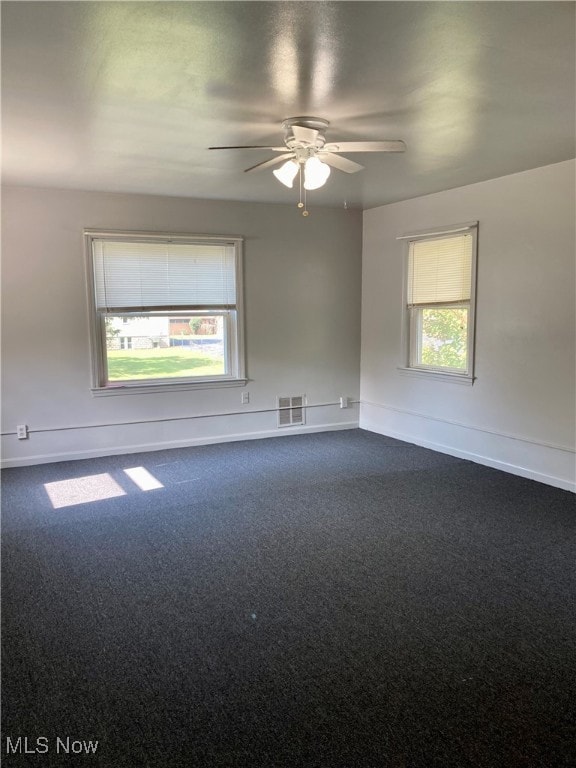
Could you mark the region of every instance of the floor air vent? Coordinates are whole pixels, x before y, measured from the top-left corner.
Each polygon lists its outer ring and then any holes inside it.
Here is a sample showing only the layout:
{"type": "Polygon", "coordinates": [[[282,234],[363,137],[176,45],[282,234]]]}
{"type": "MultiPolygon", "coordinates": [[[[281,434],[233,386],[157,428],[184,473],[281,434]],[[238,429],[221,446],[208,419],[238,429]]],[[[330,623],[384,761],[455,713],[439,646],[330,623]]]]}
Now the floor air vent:
{"type": "Polygon", "coordinates": [[[305,394],[300,396],[278,397],[278,428],[287,427],[305,424],[305,394]]]}

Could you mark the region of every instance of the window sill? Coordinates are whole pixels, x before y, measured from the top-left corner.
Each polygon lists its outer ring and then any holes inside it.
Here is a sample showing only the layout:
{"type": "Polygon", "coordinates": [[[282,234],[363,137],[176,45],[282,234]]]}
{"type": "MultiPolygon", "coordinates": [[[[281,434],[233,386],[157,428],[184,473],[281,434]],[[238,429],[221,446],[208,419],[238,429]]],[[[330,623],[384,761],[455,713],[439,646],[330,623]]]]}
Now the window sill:
{"type": "Polygon", "coordinates": [[[208,380],[170,383],[165,381],[157,384],[141,383],[136,384],[132,383],[123,384],[104,387],[95,387],[91,389],[92,395],[96,397],[138,394],[149,394],[191,390],[225,388],[234,387],[242,387],[246,385],[249,380],[245,378],[240,378],[236,379],[224,379],[220,380],[216,379],[208,380]]]}
{"type": "Polygon", "coordinates": [[[397,369],[400,374],[432,379],[439,381],[443,381],[468,386],[472,386],[475,380],[474,376],[466,374],[460,374],[429,370],[415,368],[399,367],[397,369]]]}

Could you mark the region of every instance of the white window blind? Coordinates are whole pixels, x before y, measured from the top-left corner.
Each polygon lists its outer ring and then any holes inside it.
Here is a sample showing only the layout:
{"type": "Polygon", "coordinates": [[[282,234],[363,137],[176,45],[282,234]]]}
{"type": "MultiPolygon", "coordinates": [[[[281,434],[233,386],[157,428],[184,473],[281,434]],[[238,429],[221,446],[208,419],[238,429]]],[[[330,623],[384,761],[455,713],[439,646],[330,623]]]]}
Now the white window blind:
{"type": "Polygon", "coordinates": [[[234,243],[130,242],[108,239],[93,239],[94,274],[96,309],[102,311],[151,311],[176,307],[189,310],[214,308],[233,309],[236,305],[236,269],[235,248],[234,243]]]}
{"type": "Polygon", "coordinates": [[[473,236],[469,232],[452,236],[421,240],[412,240],[409,245],[407,298],[408,306],[465,303],[470,302],[471,290],[473,243],[473,236]]]}

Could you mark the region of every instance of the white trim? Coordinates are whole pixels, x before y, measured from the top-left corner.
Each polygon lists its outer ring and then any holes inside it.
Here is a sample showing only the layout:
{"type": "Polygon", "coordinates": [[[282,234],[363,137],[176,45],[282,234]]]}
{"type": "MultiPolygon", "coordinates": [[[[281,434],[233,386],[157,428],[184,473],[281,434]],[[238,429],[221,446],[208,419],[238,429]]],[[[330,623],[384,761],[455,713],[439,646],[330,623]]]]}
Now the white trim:
{"type": "Polygon", "coordinates": [[[91,393],[96,397],[112,395],[145,394],[159,392],[239,386],[246,385],[246,364],[243,269],[244,251],[244,238],[240,236],[201,235],[178,233],[100,230],[86,228],[83,232],[85,256],[89,342],[91,362],[91,393]],[[201,381],[188,380],[162,381],[157,384],[150,380],[117,386],[103,383],[108,379],[104,312],[98,310],[95,298],[94,257],[92,243],[96,239],[123,240],[130,242],[155,242],[220,243],[234,246],[235,260],[236,303],[234,310],[228,312],[225,321],[227,327],[226,360],[227,369],[232,375],[215,379],[205,378],[201,381]]]}
{"type": "Polygon", "coordinates": [[[454,234],[468,231],[479,226],[477,221],[467,223],[424,230],[396,237],[397,240],[414,240],[424,238],[428,238],[439,237],[450,234],[454,234]]]}
{"type": "Polygon", "coordinates": [[[142,383],[132,384],[128,383],[111,385],[107,387],[95,387],[91,388],[91,392],[94,397],[103,397],[123,395],[146,394],[151,394],[161,392],[168,392],[201,389],[212,389],[230,387],[238,387],[245,386],[248,381],[246,378],[237,379],[225,378],[220,379],[204,379],[196,381],[175,381],[171,383],[165,379],[160,384],[148,383],[146,384],[142,383]]]}
{"type": "Polygon", "coordinates": [[[520,441],[535,445],[549,448],[574,454],[576,455],[576,449],[559,444],[547,442],[514,434],[484,428],[449,419],[442,418],[419,412],[409,409],[399,408],[385,404],[378,403],[365,400],[361,400],[359,405],[365,405],[399,413],[405,414],[456,426],[506,438],[520,441]]]}
{"type": "Polygon", "coordinates": [[[245,323],[244,270],[244,238],[235,238],[236,246],[235,252],[236,254],[235,276],[236,280],[236,313],[230,317],[235,326],[232,335],[232,344],[234,348],[229,349],[236,362],[236,369],[235,374],[238,381],[245,381],[246,373],[245,323]]]}
{"type": "Polygon", "coordinates": [[[359,423],[360,427],[401,440],[465,459],[570,491],[576,492],[575,459],[576,453],[574,448],[513,434],[480,427],[388,405],[361,400],[359,423]],[[436,427],[429,423],[434,422],[436,427]]]}
{"type": "Polygon", "coordinates": [[[456,381],[455,376],[461,384],[473,385],[475,380],[476,305],[478,262],[478,221],[465,225],[457,225],[451,229],[443,228],[436,231],[428,231],[423,234],[398,238],[406,241],[403,250],[402,290],[402,315],[400,341],[401,346],[399,371],[406,372],[410,371],[417,375],[436,379],[440,381],[456,381]],[[452,373],[446,370],[420,367],[412,364],[413,354],[411,347],[411,339],[418,336],[414,327],[416,313],[407,302],[408,288],[408,270],[410,241],[421,239],[430,239],[434,237],[459,232],[470,232],[472,240],[470,299],[468,303],[468,321],[467,334],[468,366],[465,373],[452,373]]]}
{"type": "Polygon", "coordinates": [[[412,368],[397,366],[398,372],[404,375],[409,375],[445,381],[458,384],[471,386],[475,382],[475,377],[467,374],[459,374],[447,372],[443,372],[438,370],[419,368],[412,367],[412,368]]]}
{"type": "Polygon", "coordinates": [[[131,445],[127,445],[67,452],[36,455],[19,458],[5,459],[0,462],[0,467],[7,468],[29,466],[40,464],[102,457],[122,454],[139,453],[176,448],[190,447],[220,443],[276,437],[288,437],[299,434],[358,429],[358,420],[331,424],[295,427],[288,433],[282,430],[274,429],[240,433],[218,435],[214,436],[131,445]]]}
{"type": "Polygon", "coordinates": [[[130,242],[134,240],[142,239],[143,241],[150,240],[173,242],[181,242],[183,241],[192,243],[205,241],[228,242],[244,241],[244,237],[239,235],[210,235],[183,233],[176,233],[149,231],[115,230],[105,230],[86,228],[83,231],[85,236],[87,236],[91,239],[103,239],[126,240],[130,242]]]}
{"type": "MultiPolygon", "coordinates": [[[[509,463],[492,459],[469,451],[461,450],[435,442],[422,439],[416,441],[408,440],[404,434],[388,430],[383,434],[405,442],[412,442],[416,445],[459,458],[467,460],[502,471],[569,491],[576,493],[576,483],[564,480],[551,475],[545,474],[509,463]]],[[[369,427],[361,427],[369,430],[369,427]]]]}

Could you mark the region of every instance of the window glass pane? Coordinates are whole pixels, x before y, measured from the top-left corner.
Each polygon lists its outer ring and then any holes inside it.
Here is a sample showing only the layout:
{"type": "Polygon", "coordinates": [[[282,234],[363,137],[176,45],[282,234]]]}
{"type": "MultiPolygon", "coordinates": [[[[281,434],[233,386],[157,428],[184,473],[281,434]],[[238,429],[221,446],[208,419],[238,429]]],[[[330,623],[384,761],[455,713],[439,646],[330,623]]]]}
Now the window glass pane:
{"type": "Polygon", "coordinates": [[[458,307],[456,308],[423,308],[418,310],[419,316],[418,326],[419,330],[418,360],[417,364],[421,365],[467,371],[468,308],[458,307]]]}
{"type": "Polygon", "coordinates": [[[213,377],[227,374],[226,329],[225,315],[163,316],[156,315],[140,316],[115,316],[107,315],[105,319],[108,382],[118,382],[131,380],[158,379],[188,377],[213,377]]]}

